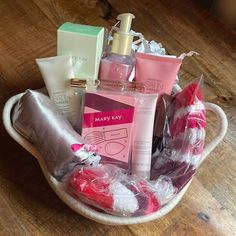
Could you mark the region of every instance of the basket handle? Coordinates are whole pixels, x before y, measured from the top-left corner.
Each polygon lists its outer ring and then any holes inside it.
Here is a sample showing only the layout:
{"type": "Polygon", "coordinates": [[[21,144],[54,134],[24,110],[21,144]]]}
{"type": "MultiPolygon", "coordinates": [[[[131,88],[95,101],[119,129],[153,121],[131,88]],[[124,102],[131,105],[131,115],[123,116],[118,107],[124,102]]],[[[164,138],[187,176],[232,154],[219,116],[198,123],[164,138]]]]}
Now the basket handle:
{"type": "Polygon", "coordinates": [[[40,158],[40,154],[37,150],[33,145],[32,143],[31,143],[14,129],[12,123],[11,118],[12,110],[14,106],[18,101],[24,93],[20,93],[10,98],[6,103],[3,109],[3,115],[2,113],[3,122],[4,126],[10,136],[17,142],[25,149],[30,153],[31,153],[34,158],[38,159],[40,158]]]}
{"type": "Polygon", "coordinates": [[[225,113],[222,108],[215,104],[206,102],[205,105],[206,106],[206,110],[212,111],[217,117],[217,119],[219,123],[219,127],[217,133],[217,135],[207,144],[206,145],[202,153],[201,160],[198,165],[199,167],[204,160],[215,148],[223,139],[227,131],[228,126],[228,122],[227,117],[225,113]]]}

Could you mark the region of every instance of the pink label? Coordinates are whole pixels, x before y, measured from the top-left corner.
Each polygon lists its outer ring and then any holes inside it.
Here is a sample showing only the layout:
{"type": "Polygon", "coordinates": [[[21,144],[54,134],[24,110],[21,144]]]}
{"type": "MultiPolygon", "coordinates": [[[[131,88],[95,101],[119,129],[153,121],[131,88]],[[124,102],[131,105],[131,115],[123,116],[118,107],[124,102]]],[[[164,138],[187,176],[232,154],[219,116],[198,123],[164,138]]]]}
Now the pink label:
{"type": "Polygon", "coordinates": [[[128,109],[124,110],[117,110],[105,112],[85,113],[84,116],[84,128],[97,127],[115,125],[121,124],[132,123],[133,121],[134,109],[128,109]]]}
{"type": "Polygon", "coordinates": [[[111,61],[110,61],[106,59],[105,60],[103,59],[100,64],[99,77],[100,79],[104,79],[120,81],[127,81],[132,70],[133,69],[133,65],[123,64],[119,62],[111,61]]]}
{"type": "MultiPolygon", "coordinates": [[[[146,90],[144,90],[148,93],[161,93],[159,92],[163,91],[164,87],[163,82],[161,80],[153,79],[147,79],[145,82],[145,86],[146,90]]],[[[168,92],[169,94],[169,91],[168,92]]]]}

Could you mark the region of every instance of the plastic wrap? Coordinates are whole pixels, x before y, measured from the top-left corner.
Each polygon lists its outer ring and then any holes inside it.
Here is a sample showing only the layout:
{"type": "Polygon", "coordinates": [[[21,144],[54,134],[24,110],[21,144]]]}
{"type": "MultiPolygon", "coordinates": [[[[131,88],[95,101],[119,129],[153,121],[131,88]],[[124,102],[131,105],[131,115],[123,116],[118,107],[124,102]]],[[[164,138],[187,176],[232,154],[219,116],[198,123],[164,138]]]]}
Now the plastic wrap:
{"type": "Polygon", "coordinates": [[[67,181],[68,185],[70,191],[78,196],[80,200],[102,210],[115,215],[132,216],[136,216],[145,215],[157,211],[160,207],[160,203],[158,199],[155,195],[154,187],[147,181],[124,173],[119,167],[112,165],[101,165],[96,168],[83,168],[74,171],[67,181]]]}
{"type": "Polygon", "coordinates": [[[180,92],[176,94],[172,102],[169,106],[164,127],[162,145],[162,149],[160,153],[153,157],[153,164],[151,172],[151,178],[149,181],[140,178],[134,175],[125,174],[119,167],[112,165],[101,164],[97,167],[87,167],[76,169],[64,180],[67,189],[75,195],[82,201],[98,209],[114,215],[125,216],[137,216],[146,215],[159,210],[163,206],[169,202],[190,180],[195,172],[200,161],[204,143],[206,122],[205,109],[202,92],[201,82],[197,83],[193,83],[187,86],[180,92]]]}
{"type": "Polygon", "coordinates": [[[174,110],[173,115],[169,115],[169,125],[165,126],[164,136],[163,140],[164,148],[161,153],[157,157],[152,169],[151,179],[156,179],[160,176],[167,175],[171,178],[173,185],[179,190],[190,180],[196,169],[201,159],[201,155],[204,145],[206,121],[205,107],[203,101],[203,96],[201,86],[201,81],[198,83],[193,83],[185,87],[182,92],[176,94],[174,102],[170,106],[169,110],[170,112],[174,110]]]}

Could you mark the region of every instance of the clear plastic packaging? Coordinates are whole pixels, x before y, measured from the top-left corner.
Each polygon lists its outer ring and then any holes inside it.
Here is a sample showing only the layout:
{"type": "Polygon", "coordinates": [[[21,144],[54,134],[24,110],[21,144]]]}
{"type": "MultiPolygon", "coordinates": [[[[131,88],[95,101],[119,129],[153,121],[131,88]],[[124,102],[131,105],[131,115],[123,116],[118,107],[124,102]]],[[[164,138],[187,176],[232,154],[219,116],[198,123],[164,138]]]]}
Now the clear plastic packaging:
{"type": "Polygon", "coordinates": [[[136,216],[145,215],[157,211],[160,207],[160,203],[158,199],[155,195],[155,188],[147,181],[124,173],[123,170],[116,166],[107,164],[108,165],[101,165],[96,168],[82,168],[74,171],[67,181],[67,186],[70,192],[76,195],[81,200],[90,205],[114,215],[131,216],[136,216]]]}
{"type": "Polygon", "coordinates": [[[185,87],[180,93],[176,94],[174,102],[169,110],[174,110],[173,115],[169,117],[170,122],[168,126],[165,128],[163,140],[164,147],[161,153],[154,160],[151,177],[152,180],[156,179],[160,176],[167,175],[171,178],[174,187],[179,191],[185,186],[195,172],[197,167],[200,162],[204,145],[206,121],[205,107],[203,102],[202,85],[201,79],[198,83],[193,83],[185,87]]]}
{"type": "Polygon", "coordinates": [[[123,172],[123,170],[116,166],[107,164],[101,164],[97,167],[85,167],[76,169],[64,179],[67,190],[76,195],[78,199],[98,209],[114,215],[125,216],[140,216],[149,214],[157,211],[166,204],[187,184],[194,174],[201,159],[201,154],[203,150],[206,123],[205,108],[203,100],[201,81],[198,83],[192,83],[184,88],[182,91],[176,94],[173,101],[170,105],[169,114],[167,113],[166,123],[164,127],[162,145],[162,151],[157,155],[153,155],[153,163],[151,173],[151,180],[148,181],[135,175],[129,175],[123,172]]]}

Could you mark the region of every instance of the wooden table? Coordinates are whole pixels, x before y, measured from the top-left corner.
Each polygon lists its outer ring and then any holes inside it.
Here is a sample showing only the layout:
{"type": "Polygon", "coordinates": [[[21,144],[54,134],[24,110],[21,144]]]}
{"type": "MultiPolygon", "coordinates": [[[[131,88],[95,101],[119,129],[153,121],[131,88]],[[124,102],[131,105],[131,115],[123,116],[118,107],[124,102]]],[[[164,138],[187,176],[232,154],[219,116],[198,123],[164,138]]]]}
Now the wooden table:
{"type": "MultiPolygon", "coordinates": [[[[236,52],[235,48],[236,40],[236,33],[232,31],[207,12],[191,1],[187,0],[177,1],[130,1],[110,1],[102,0],[97,2],[92,0],[77,1],[56,0],[23,0],[19,1],[7,0],[0,0],[0,109],[9,97],[28,88],[36,89],[44,85],[34,59],[56,55],[56,31],[59,25],[66,21],[77,22],[84,24],[111,26],[115,21],[116,14],[130,11],[135,14],[134,29],[139,32],[143,32],[147,39],[153,39],[162,42],[168,53],[178,55],[193,49],[202,55],[185,59],[180,72],[181,86],[204,74],[205,80],[205,96],[206,100],[220,105],[226,111],[229,121],[229,129],[224,141],[214,150],[198,171],[189,190],[181,202],[171,213],[159,220],[141,225],[125,226],[105,226],[91,221],[73,212],[55,195],[46,182],[36,161],[7,135],[1,123],[0,132],[1,141],[0,176],[0,235],[118,235],[225,235],[229,236],[236,235],[236,97],[236,52]]],[[[208,118],[207,142],[215,135],[217,124],[213,115],[209,113],[208,118]]]]}

